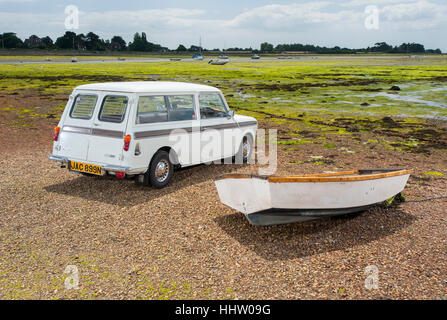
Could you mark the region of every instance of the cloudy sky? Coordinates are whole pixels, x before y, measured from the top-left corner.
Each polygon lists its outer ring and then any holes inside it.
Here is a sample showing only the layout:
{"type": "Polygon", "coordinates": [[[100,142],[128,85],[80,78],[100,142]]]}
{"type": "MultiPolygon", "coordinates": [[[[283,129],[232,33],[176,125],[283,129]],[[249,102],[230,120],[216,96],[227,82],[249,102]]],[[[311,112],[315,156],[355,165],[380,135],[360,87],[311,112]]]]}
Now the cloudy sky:
{"type": "Polygon", "coordinates": [[[78,33],[94,32],[105,38],[110,38],[114,35],[121,35],[126,41],[130,41],[136,31],[146,32],[150,41],[175,49],[179,43],[189,46],[193,44],[198,45],[200,37],[205,48],[243,47],[258,48],[261,42],[267,41],[275,45],[279,43],[306,43],[318,45],[357,48],[369,46],[382,40],[394,45],[404,42],[420,42],[428,48],[447,50],[447,0],[340,0],[336,1],[284,0],[240,0],[236,1],[214,0],[169,0],[159,1],[129,0],[125,1],[105,0],[58,1],[54,0],[0,0],[0,32],[14,31],[23,39],[31,34],[42,36],[49,35],[54,39],[66,31],[64,23],[67,16],[64,11],[67,5],[76,5],[79,9],[79,29],[74,31],[78,33]],[[375,5],[379,10],[379,28],[370,30],[365,27],[365,20],[368,15],[365,10],[368,5],[375,5]]]}

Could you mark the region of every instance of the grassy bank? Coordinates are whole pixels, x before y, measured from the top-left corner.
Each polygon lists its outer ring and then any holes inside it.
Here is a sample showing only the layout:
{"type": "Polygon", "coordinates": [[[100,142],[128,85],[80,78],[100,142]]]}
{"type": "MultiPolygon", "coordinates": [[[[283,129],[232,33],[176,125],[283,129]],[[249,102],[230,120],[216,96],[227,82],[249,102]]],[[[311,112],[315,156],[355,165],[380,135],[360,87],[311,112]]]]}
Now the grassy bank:
{"type": "Polygon", "coordinates": [[[414,59],[389,57],[380,59],[365,59],[333,58],[327,57],[315,59],[307,58],[289,60],[233,61],[223,66],[211,66],[206,61],[196,62],[116,63],[71,64],[0,64],[0,88],[5,92],[12,92],[25,89],[34,89],[41,94],[69,93],[75,86],[86,83],[104,81],[170,80],[203,83],[216,86],[224,91],[231,105],[237,109],[257,111],[294,118],[304,112],[322,115],[326,114],[377,115],[432,117],[447,117],[447,59],[414,59]],[[387,90],[393,85],[397,85],[403,90],[399,91],[387,90]]]}
{"type": "Polygon", "coordinates": [[[434,58],[420,59],[387,56],[372,59],[368,57],[361,58],[337,57],[309,57],[289,60],[271,59],[256,61],[234,59],[224,66],[209,65],[206,61],[191,61],[138,63],[130,62],[122,63],[0,64],[0,88],[5,94],[16,95],[32,90],[28,95],[35,95],[44,99],[57,99],[57,105],[42,113],[42,109],[32,105],[19,108],[13,105],[0,106],[3,110],[16,112],[21,119],[18,125],[27,126],[29,119],[48,116],[58,118],[64,107],[65,99],[75,86],[87,83],[110,81],[132,81],[165,80],[201,83],[218,87],[223,91],[231,107],[240,113],[254,116],[258,119],[292,126],[291,131],[286,133],[280,143],[288,145],[301,144],[300,135],[293,131],[317,130],[322,134],[348,135],[358,132],[376,132],[383,136],[381,143],[391,148],[395,147],[407,150],[426,150],[423,146],[430,145],[445,149],[442,142],[446,133],[442,128],[425,129],[429,119],[447,119],[447,59],[434,58]],[[391,86],[398,86],[400,90],[391,90],[391,86]]]}

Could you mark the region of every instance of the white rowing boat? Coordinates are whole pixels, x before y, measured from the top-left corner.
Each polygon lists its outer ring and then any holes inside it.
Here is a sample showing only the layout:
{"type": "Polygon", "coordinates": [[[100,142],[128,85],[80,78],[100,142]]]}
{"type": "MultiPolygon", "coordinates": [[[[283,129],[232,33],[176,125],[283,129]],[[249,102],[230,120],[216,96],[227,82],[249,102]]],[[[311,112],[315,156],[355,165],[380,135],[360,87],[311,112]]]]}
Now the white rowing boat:
{"type": "Polygon", "coordinates": [[[276,176],[261,176],[242,174],[227,174],[222,176],[215,182],[221,202],[226,205],[243,213],[252,225],[269,225],[305,221],[330,216],[340,215],[353,212],[359,212],[393,197],[403,190],[412,171],[404,169],[360,169],[362,170],[306,175],[276,176]]]}

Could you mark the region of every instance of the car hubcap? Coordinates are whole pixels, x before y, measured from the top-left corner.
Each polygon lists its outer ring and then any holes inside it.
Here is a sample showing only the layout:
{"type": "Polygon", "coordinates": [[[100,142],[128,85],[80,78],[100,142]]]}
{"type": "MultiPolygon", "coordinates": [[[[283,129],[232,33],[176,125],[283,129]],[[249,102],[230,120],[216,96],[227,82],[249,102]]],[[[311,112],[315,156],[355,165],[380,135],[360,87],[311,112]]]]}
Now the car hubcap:
{"type": "Polygon", "coordinates": [[[169,164],[166,160],[162,159],[157,165],[155,171],[155,176],[158,182],[162,182],[165,181],[168,176],[169,172],[169,164]]]}

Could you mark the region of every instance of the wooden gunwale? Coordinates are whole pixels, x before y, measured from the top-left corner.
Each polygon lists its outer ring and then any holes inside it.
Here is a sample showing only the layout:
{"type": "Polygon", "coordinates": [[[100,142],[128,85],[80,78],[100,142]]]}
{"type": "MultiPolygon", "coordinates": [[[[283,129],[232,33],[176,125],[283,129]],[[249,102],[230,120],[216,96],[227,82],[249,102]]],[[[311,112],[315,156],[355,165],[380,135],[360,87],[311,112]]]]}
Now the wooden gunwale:
{"type": "Polygon", "coordinates": [[[226,174],[221,177],[221,179],[226,179],[231,178],[235,179],[254,178],[263,179],[273,183],[314,182],[347,182],[358,181],[373,180],[404,175],[413,173],[413,169],[399,169],[399,170],[381,173],[365,174],[359,174],[359,170],[329,173],[283,176],[259,176],[247,174],[226,174]]]}

